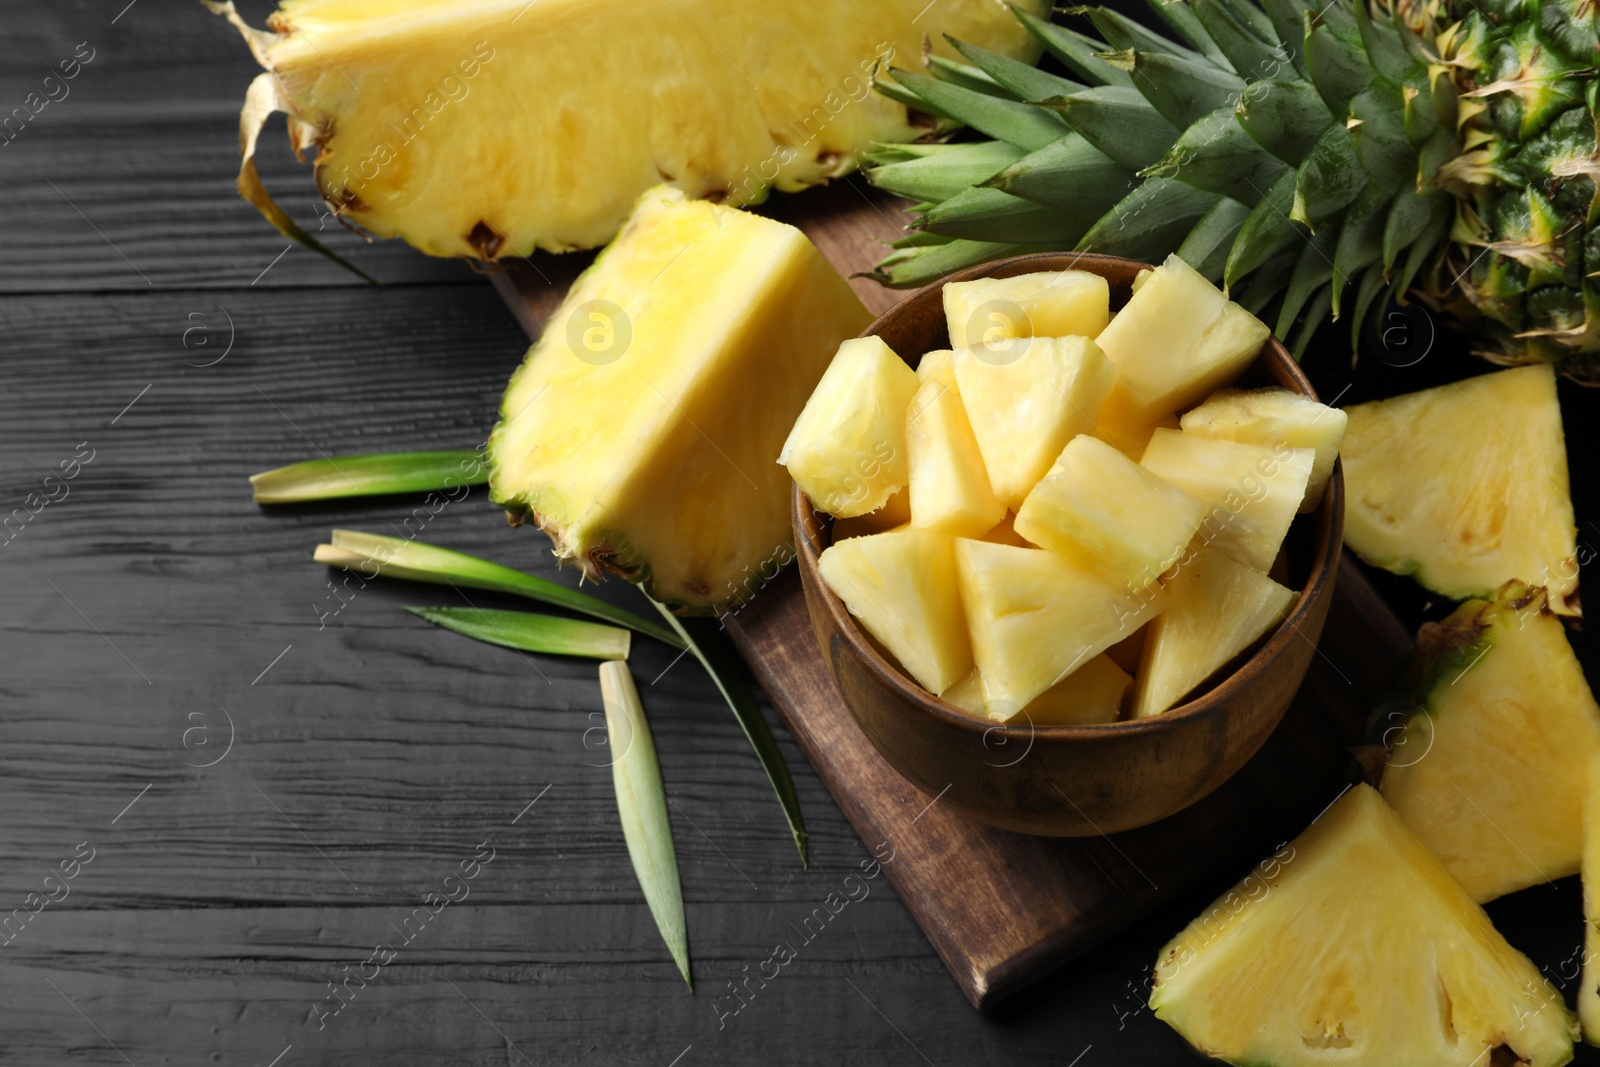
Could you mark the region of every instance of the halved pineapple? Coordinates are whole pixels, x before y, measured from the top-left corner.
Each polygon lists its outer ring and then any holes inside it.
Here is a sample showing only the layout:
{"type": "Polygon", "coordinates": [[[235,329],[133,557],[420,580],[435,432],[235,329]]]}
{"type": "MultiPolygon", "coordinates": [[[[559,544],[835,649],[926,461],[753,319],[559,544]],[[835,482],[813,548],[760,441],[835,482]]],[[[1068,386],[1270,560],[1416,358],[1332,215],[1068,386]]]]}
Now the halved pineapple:
{"type": "Polygon", "coordinates": [[[1590,755],[1600,750],[1600,713],[1559,620],[1546,609],[1544,590],[1511,582],[1490,601],[1467,601],[1442,623],[1425,625],[1418,636],[1419,673],[1418,708],[1405,724],[1383,778],[1382,791],[1399,816],[1479,902],[1579,871],[1583,852],[1583,808],[1590,755]]]}
{"type": "Polygon", "coordinates": [[[984,701],[981,671],[976,667],[960,682],[942,694],[941,698],[977,716],[1018,725],[1080,725],[1114,722],[1119,715],[1123,697],[1132,678],[1105,654],[1100,654],[1036,697],[1018,713],[1014,711],[1007,717],[993,716],[984,701]]]}
{"type": "Polygon", "coordinates": [[[1560,996],[1527,958],[1510,946],[1440,863],[1403,826],[1372,787],[1357,784],[1288,846],[1263,863],[1167,945],[1158,958],[1150,1006],[1201,1052],[1233,1063],[1287,1067],[1487,1067],[1504,1064],[1555,1067],[1570,1060],[1576,1025],[1560,996]]]}
{"type": "Polygon", "coordinates": [[[908,422],[909,494],[913,527],[936,529],[955,536],[980,537],[1003,519],[1007,510],[991,488],[980,451],[956,386],[930,380],[918,388],[910,404],[908,422]]]}
{"type": "Polygon", "coordinates": [[[1262,574],[1270,570],[1283,540],[1302,502],[1315,460],[1313,449],[1261,445],[1204,438],[1180,431],[1156,429],[1140,464],[1192,495],[1212,506],[1197,535],[1200,545],[1212,545],[1262,574]]]}
{"type": "Polygon", "coordinates": [[[873,336],[843,341],[791,431],[778,458],[816,508],[840,518],[876,512],[909,481],[906,438],[907,408],[918,387],[917,375],[880,337],[873,336]]]}
{"type": "Polygon", "coordinates": [[[1264,444],[1285,444],[1291,447],[1314,449],[1316,458],[1300,512],[1310,512],[1319,504],[1337,456],[1348,418],[1346,413],[1281,387],[1244,391],[1228,389],[1218,391],[1182,416],[1179,424],[1184,431],[1205,437],[1264,444]]]}
{"type": "Polygon", "coordinates": [[[1583,820],[1584,843],[1582,861],[1582,881],[1585,928],[1583,960],[1577,1000],[1578,1011],[1585,1040],[1592,1045],[1600,1045],[1600,752],[1590,757],[1587,775],[1583,820]]]}
{"type": "Polygon", "coordinates": [[[1230,383],[1254,360],[1271,331],[1241,306],[1231,302],[1209,281],[1174,254],[1159,267],[1142,279],[1128,302],[1096,339],[1098,344],[1118,369],[1118,388],[1125,396],[1130,410],[1147,421],[1192,405],[1220,386],[1230,383]]]}
{"type": "Polygon", "coordinates": [[[1578,578],[1575,519],[1569,491],[1566,449],[1553,367],[1541,364],[1510,369],[1382,401],[1352,406],[1342,451],[1347,489],[1345,542],[1370,563],[1399,574],[1410,574],[1425,587],[1453,598],[1486,595],[1512,579],[1547,587],[1556,614],[1581,616],[1576,597],[1578,578]]]}
{"type": "Polygon", "coordinates": [[[1132,591],[1105,578],[1094,570],[1047,551],[958,538],[956,556],[961,595],[975,662],[982,675],[984,700],[989,716],[1005,720],[1162,610],[1167,596],[1158,584],[1132,591]]]}
{"type": "Polygon", "coordinates": [[[841,340],[861,333],[871,315],[800,230],[758,215],[694,200],[664,185],[644,196],[618,239],[580,276],[507,387],[488,449],[491,497],[517,520],[530,519],[553,538],[558,556],[594,579],[607,570],[647,583],[653,596],[688,612],[716,612],[749,598],[762,584],[751,579],[767,562],[793,558],[789,475],[772,462],[841,340]]]}
{"type": "Polygon", "coordinates": [[[963,678],[974,664],[962,613],[957,575],[950,537],[936,532],[911,528],[835,542],[819,556],[818,573],[867,631],[893,654],[905,671],[929,692],[940,693],[963,678]]]}
{"type": "Polygon", "coordinates": [[[1210,509],[1207,504],[1125,457],[1109,444],[1089,436],[1077,436],[1067,444],[1046,476],[1036,485],[1017,514],[1016,531],[1032,543],[1086,563],[1114,582],[1137,589],[1156,581],[1182,553],[1210,509]]]}
{"type": "Polygon", "coordinates": [[[995,495],[1010,509],[1015,510],[1071,439],[1090,430],[1117,373],[1092,340],[1085,337],[1019,337],[978,348],[956,348],[953,359],[954,375],[995,495]]]}
{"type": "Polygon", "coordinates": [[[1169,596],[1168,607],[1148,625],[1131,706],[1133,717],[1146,717],[1164,712],[1184,699],[1190,692],[1280,623],[1295,599],[1295,592],[1237,562],[1216,548],[1205,548],[1186,557],[1165,584],[1169,596]]]}
{"type": "Polygon", "coordinates": [[[942,297],[952,347],[979,347],[1018,337],[1095,337],[1109,322],[1109,285],[1103,277],[1086,271],[1071,270],[1025,274],[1008,278],[986,278],[944,285],[942,297]]]}

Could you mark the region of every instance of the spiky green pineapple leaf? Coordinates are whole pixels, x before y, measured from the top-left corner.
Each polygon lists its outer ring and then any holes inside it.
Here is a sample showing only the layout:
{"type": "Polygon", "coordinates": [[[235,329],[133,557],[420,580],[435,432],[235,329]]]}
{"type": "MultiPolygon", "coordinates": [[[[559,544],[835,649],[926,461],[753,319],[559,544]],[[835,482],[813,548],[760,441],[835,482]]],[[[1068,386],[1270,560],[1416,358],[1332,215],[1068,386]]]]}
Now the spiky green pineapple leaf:
{"type": "Polygon", "coordinates": [[[1169,0],[1146,0],[1146,6],[1194,50],[1202,55],[1212,64],[1231,71],[1237,69],[1230,58],[1206,30],[1192,8],[1194,4],[1169,0]]]}
{"type": "Polygon", "coordinates": [[[1041,147],[1071,132],[1071,128],[1053,113],[1026,103],[987,95],[922,74],[890,67],[890,74],[897,83],[917,97],[980,132],[1030,150],[1041,147]]]}
{"type": "Polygon", "coordinates": [[[865,173],[869,184],[912,200],[937,202],[946,200],[975,185],[981,184],[1026,156],[1021,148],[1002,141],[992,141],[940,146],[949,150],[869,168],[865,173]]]}
{"type": "MultiPolygon", "coordinates": [[[[1242,22],[1218,0],[1192,0],[1187,6],[1192,8],[1197,23],[1219,51],[1224,54],[1233,71],[1246,79],[1273,78],[1287,70],[1293,72],[1285,52],[1278,46],[1270,44],[1242,22]]],[[[1176,7],[1185,5],[1173,4],[1168,6],[1176,7]]],[[[1254,5],[1245,5],[1256,11],[1254,5]]]]}
{"type": "Polygon", "coordinates": [[[992,188],[969,188],[923,212],[914,224],[919,228],[951,237],[1019,242],[1047,242],[1065,245],[1076,242],[1094,219],[1079,219],[992,188]]]}
{"type": "Polygon", "coordinates": [[[1146,261],[1160,260],[1159,250],[1175,248],[1218,200],[1218,196],[1167,179],[1153,178],[1138,185],[1096,222],[1078,243],[1077,251],[1089,250],[1146,261]]]}
{"type": "Polygon", "coordinates": [[[1119,54],[1112,62],[1125,66],[1134,77],[1135,87],[1157,112],[1176,128],[1183,129],[1215,110],[1232,106],[1246,84],[1235,75],[1210,63],[1194,62],[1175,56],[1159,53],[1132,51],[1119,54]]]}
{"type": "MultiPolygon", "coordinates": [[[[1312,296],[1328,286],[1333,276],[1333,257],[1338,242],[1339,228],[1336,224],[1323,227],[1311,236],[1300,253],[1283,296],[1274,332],[1279,338],[1288,337],[1291,328],[1312,296]]],[[[1328,291],[1331,303],[1331,287],[1328,291]]]]}
{"type": "Polygon", "coordinates": [[[1251,206],[1223,196],[1196,223],[1177,250],[1177,255],[1214,284],[1221,283],[1229,251],[1241,228],[1251,211],[1251,206]]]}
{"type": "Polygon", "coordinates": [[[1292,247],[1300,237],[1300,232],[1290,216],[1294,198],[1295,174],[1290,172],[1281,176],[1267,191],[1245,222],[1234,245],[1230,251],[1225,272],[1225,285],[1230,288],[1246,275],[1254,271],[1269,259],[1292,247]]]}
{"type": "Polygon", "coordinates": [[[263,504],[280,504],[455,489],[485,483],[489,474],[481,452],[474,450],[345,455],[304,461],[249,476],[254,501],[263,504]]]}
{"type": "Polygon", "coordinates": [[[986,95],[1011,100],[1013,96],[985,72],[977,68],[931,52],[926,58],[930,72],[939,80],[986,95]]]}
{"type": "Polygon", "coordinates": [[[947,36],[946,40],[976,68],[1019,100],[1032,101],[1073,93],[1085,89],[1086,85],[1056,76],[1033,65],[947,36]]]}
{"type": "Polygon", "coordinates": [[[1241,96],[1235,112],[1238,123],[1259,146],[1287,164],[1297,164],[1316,143],[1324,130],[1335,121],[1319,91],[1298,79],[1253,82],[1241,96]]]}
{"type": "Polygon", "coordinates": [[[1254,206],[1283,174],[1290,172],[1288,166],[1266,151],[1236,122],[1231,108],[1219,108],[1188,128],[1159,162],[1140,173],[1147,177],[1165,177],[1254,206]]]}
{"type": "Polygon", "coordinates": [[[1343,211],[1360,195],[1368,180],[1356,157],[1353,138],[1349,130],[1337,124],[1331,124],[1307,154],[1298,168],[1292,217],[1310,227],[1343,211]]]}
{"type": "Polygon", "coordinates": [[[980,184],[985,186],[1068,213],[1091,211],[1096,219],[1118,201],[1133,183],[1133,173],[1097,149],[1079,134],[1075,133],[1025,156],[980,184]]]}
{"type": "Polygon", "coordinates": [[[1361,270],[1378,261],[1382,254],[1384,228],[1393,194],[1374,184],[1369,184],[1358,196],[1344,220],[1334,254],[1334,273],[1332,283],[1332,307],[1335,315],[1340,314],[1345,287],[1355,280],[1361,270]]]}
{"type": "Polygon", "coordinates": [[[1085,13],[1102,37],[1117,51],[1141,51],[1149,53],[1163,53],[1198,64],[1205,64],[1205,58],[1201,53],[1185,47],[1146,28],[1120,12],[1104,7],[1090,7],[1085,13]]]}
{"type": "Polygon", "coordinates": [[[1160,115],[1137,90],[1121,86],[1104,86],[1089,89],[1069,96],[1052,98],[1038,102],[1039,108],[1058,112],[1074,130],[1110,158],[1135,171],[1146,165],[1149,160],[1161,158],[1178,139],[1180,130],[1160,115]]]}
{"type": "MultiPolygon", "coordinates": [[[[1348,113],[1350,101],[1372,82],[1373,72],[1360,49],[1359,34],[1354,42],[1336,35],[1329,20],[1317,25],[1311,12],[1306,12],[1306,18],[1309,29],[1305,41],[1307,74],[1327,108],[1334,116],[1348,113]]],[[[1322,13],[1323,19],[1329,19],[1340,10],[1330,4],[1330,11],[1322,13]]]]}
{"type": "Polygon", "coordinates": [[[937,244],[914,246],[886,256],[875,269],[862,275],[889,287],[900,288],[915,288],[938,281],[958,270],[1010,256],[1051,250],[1048,245],[961,240],[946,240],[937,244]]]}
{"type": "Polygon", "coordinates": [[[576,656],[602,660],[625,660],[630,652],[630,634],[628,630],[613,626],[528,612],[473,608],[443,608],[406,606],[405,610],[433,624],[479,641],[517,650],[548,654],[576,656]]]}
{"type": "Polygon", "coordinates": [[[1070,29],[1040,18],[1024,10],[1019,6],[1011,6],[1013,14],[1041,45],[1045,51],[1092,86],[1107,85],[1131,86],[1131,80],[1128,74],[1104,62],[1098,55],[1108,50],[1106,44],[1070,29]]]}

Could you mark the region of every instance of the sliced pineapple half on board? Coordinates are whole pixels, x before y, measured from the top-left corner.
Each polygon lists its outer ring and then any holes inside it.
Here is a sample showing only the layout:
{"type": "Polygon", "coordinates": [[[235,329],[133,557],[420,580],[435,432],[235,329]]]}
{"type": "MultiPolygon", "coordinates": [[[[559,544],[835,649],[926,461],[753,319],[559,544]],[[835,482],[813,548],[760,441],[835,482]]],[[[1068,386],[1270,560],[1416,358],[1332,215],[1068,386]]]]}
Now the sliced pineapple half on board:
{"type": "Polygon", "coordinates": [[[907,408],[919,385],[915,372],[877,336],[842,341],[777,457],[817,509],[838,517],[854,517],[878,511],[909,482],[906,436],[907,408]]]}
{"type": "Polygon", "coordinates": [[[1429,847],[1475,899],[1483,902],[1513,891],[1578,872],[1583,852],[1583,809],[1589,760],[1600,748],[1600,713],[1559,620],[1546,609],[1544,590],[1512,582],[1489,601],[1468,601],[1441,623],[1424,625],[1418,638],[1417,710],[1403,722],[1381,788],[1401,819],[1429,847]]]}
{"type": "Polygon", "coordinates": [[[1199,685],[1281,623],[1298,594],[1212,547],[1188,554],[1165,584],[1169,597],[1167,609],[1151,621],[1146,633],[1132,702],[1132,715],[1137,718],[1159,714],[1179,703],[1199,685]]]}
{"type": "Polygon", "coordinates": [[[1584,844],[1582,862],[1583,905],[1585,924],[1582,963],[1577,1003],[1584,1038],[1590,1045],[1600,1045],[1600,752],[1589,760],[1583,818],[1584,844]]]}
{"type": "Polygon", "coordinates": [[[1570,1060],[1577,1026],[1561,998],[1528,959],[1508,944],[1477,905],[1369,786],[1358,784],[1286,848],[1226,894],[1161,950],[1150,1003],[1156,1014],[1202,1052],[1232,1063],[1281,1067],[1485,1067],[1506,1064],[1555,1067],[1570,1060]]]}
{"type": "Polygon", "coordinates": [[[1556,614],[1579,616],[1575,518],[1569,488],[1566,449],[1553,367],[1543,364],[1515,368],[1348,409],[1349,423],[1341,448],[1347,493],[1344,541],[1368,562],[1399,574],[1410,574],[1426,588],[1453,598],[1485,596],[1512,579],[1547,587],[1556,614]]]}
{"type": "Polygon", "coordinates": [[[1084,271],[1069,270],[1058,272],[1039,272],[1004,278],[985,278],[946,284],[941,291],[950,341],[953,347],[979,347],[1017,337],[1096,337],[1109,322],[1109,284],[1103,276],[1084,271]]]}
{"type": "Polygon", "coordinates": [[[1181,416],[1180,429],[1199,436],[1263,444],[1283,443],[1291,447],[1314,449],[1315,461],[1300,512],[1310,512],[1319,504],[1332,471],[1347,424],[1348,414],[1284,388],[1275,387],[1252,390],[1220,389],[1200,404],[1181,416]]]}

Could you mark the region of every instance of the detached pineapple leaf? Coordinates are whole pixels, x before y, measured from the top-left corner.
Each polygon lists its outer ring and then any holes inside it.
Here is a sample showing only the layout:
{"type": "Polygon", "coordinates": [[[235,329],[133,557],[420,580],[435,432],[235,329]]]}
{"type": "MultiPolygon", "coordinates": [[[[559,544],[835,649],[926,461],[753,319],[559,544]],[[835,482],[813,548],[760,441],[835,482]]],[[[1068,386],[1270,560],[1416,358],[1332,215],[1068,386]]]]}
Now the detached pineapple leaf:
{"type": "Polygon", "coordinates": [[[599,668],[612,772],[618,812],[632,865],[656,925],[687,985],[692,990],[682,892],[663,783],[655,747],[634,682],[624,661],[609,661],[599,668]]]}
{"type": "Polygon", "coordinates": [[[678,618],[657,602],[651,601],[714,681],[754,749],[780,802],[803,864],[809,866],[808,838],[793,782],[782,754],[744,679],[741,663],[719,638],[715,621],[704,618],[678,618]]]}
{"type": "Polygon", "coordinates": [[[629,654],[631,637],[629,630],[607,625],[527,612],[471,608],[440,608],[407,606],[405,610],[431,623],[483,642],[523,651],[585,657],[602,660],[625,660],[629,654]]]}
{"type": "Polygon", "coordinates": [[[348,568],[372,566],[371,578],[381,572],[391,577],[507,593],[558,606],[644,634],[677,648],[685,648],[684,640],[672,631],[609,603],[535,576],[467,554],[411,540],[347,530],[333,530],[331,544],[318,545],[313,558],[320,563],[348,568]]]}
{"type": "Polygon", "coordinates": [[[481,452],[474,450],[450,451],[386,453],[339,456],[301,462],[250,476],[254,501],[264,504],[282,504],[346,498],[421,492],[485,484],[489,474],[481,452]]]}

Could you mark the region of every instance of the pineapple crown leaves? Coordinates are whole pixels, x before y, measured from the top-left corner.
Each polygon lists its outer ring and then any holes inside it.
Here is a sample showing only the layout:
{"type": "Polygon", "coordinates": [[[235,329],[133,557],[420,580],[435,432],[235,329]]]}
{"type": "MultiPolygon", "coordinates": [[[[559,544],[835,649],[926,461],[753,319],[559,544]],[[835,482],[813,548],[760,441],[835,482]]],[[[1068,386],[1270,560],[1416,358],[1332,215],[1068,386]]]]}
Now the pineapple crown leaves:
{"type": "Polygon", "coordinates": [[[952,41],[965,63],[942,60],[927,74],[896,75],[901,99],[992,137],[964,153],[898,157],[880,148],[867,175],[875,184],[918,201],[915,232],[879,264],[875,277],[889,285],[923,285],[952,270],[1023,250],[1090,250],[1155,261],[1174,251],[1276,327],[1298,354],[1327,313],[1351,319],[1352,342],[1378,300],[1404,299],[1409,290],[1472,321],[1500,358],[1561,358],[1575,350],[1600,352],[1600,303],[1583,268],[1591,244],[1600,268],[1600,233],[1591,242],[1587,227],[1600,218],[1600,161],[1594,116],[1597,19],[1585,1],[1338,0],[1324,7],[1306,0],[1146,0],[1168,36],[1095,6],[1064,9],[1082,29],[1014,13],[1065,74],[1022,75],[1024,65],[952,41]],[[1027,108],[1052,122],[1022,119],[1027,108]]]}

